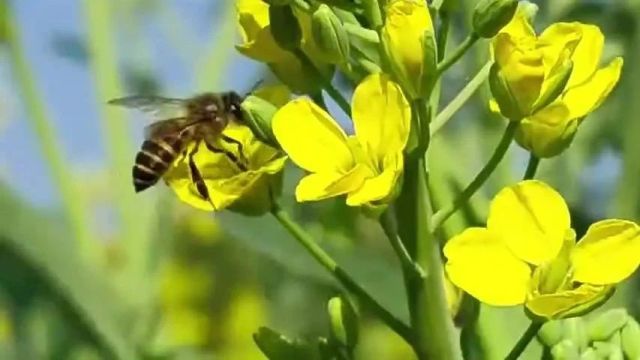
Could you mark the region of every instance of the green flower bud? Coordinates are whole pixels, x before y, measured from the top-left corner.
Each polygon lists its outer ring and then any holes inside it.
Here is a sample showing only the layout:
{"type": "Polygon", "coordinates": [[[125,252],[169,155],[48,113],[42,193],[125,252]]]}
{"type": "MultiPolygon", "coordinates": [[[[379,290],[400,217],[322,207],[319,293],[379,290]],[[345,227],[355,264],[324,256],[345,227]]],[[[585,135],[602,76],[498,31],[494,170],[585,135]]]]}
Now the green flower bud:
{"type": "Polygon", "coordinates": [[[330,327],[332,338],[341,345],[349,349],[353,349],[357,343],[358,337],[358,324],[357,315],[347,298],[335,297],[328,301],[328,311],[330,318],[330,327]]]}
{"type": "Polygon", "coordinates": [[[510,22],[513,17],[518,6],[518,0],[481,0],[475,7],[472,18],[472,25],[475,32],[478,36],[485,38],[491,38],[497,34],[502,28],[510,22]]]}
{"type": "Polygon", "coordinates": [[[580,360],[598,360],[600,359],[597,354],[595,350],[591,348],[588,348],[580,354],[580,360]]]}
{"type": "Polygon", "coordinates": [[[608,359],[613,355],[616,350],[618,350],[615,345],[610,344],[606,342],[597,341],[592,344],[592,346],[598,356],[599,359],[608,359]]]}
{"type": "Polygon", "coordinates": [[[628,318],[627,322],[621,331],[621,345],[624,352],[627,358],[632,359],[640,359],[640,326],[633,318],[629,317],[628,318]]]}
{"type": "Polygon", "coordinates": [[[341,21],[331,9],[328,5],[321,4],[313,14],[311,26],[313,38],[317,46],[321,51],[321,60],[333,64],[343,64],[348,62],[350,51],[350,45],[348,36],[341,21]]]}
{"type": "Polygon", "coordinates": [[[551,348],[551,353],[554,359],[579,359],[579,353],[577,345],[570,340],[569,339],[565,339],[551,348]]]}
{"type": "Polygon", "coordinates": [[[269,16],[270,30],[273,37],[277,44],[282,48],[286,50],[293,50],[299,47],[302,37],[302,31],[299,23],[291,7],[287,5],[273,5],[269,7],[269,16]]]}
{"type": "Polygon", "coordinates": [[[624,309],[612,309],[590,320],[588,324],[588,335],[591,341],[607,341],[613,334],[621,329],[626,325],[628,318],[628,312],[624,309]]]}
{"type": "Polygon", "coordinates": [[[565,331],[564,331],[566,339],[570,339],[576,346],[579,352],[583,351],[587,347],[589,340],[584,320],[578,316],[574,318],[570,318],[565,320],[564,325],[565,331]]]}
{"type": "Polygon", "coordinates": [[[275,105],[259,96],[250,95],[242,102],[242,110],[244,115],[243,119],[245,123],[259,140],[273,147],[279,147],[273,134],[271,126],[271,121],[277,109],[275,105]]]}
{"type": "Polygon", "coordinates": [[[553,320],[545,323],[540,330],[537,335],[538,339],[544,344],[551,347],[559,343],[563,339],[564,335],[564,322],[561,320],[553,320]]]}

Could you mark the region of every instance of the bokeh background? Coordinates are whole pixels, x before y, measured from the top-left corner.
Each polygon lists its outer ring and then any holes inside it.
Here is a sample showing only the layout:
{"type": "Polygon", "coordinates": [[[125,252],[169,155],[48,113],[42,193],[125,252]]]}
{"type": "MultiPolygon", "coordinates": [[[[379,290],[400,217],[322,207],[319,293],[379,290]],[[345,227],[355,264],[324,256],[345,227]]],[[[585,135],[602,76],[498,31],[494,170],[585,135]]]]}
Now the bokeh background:
{"type": "MultiPolygon", "coordinates": [[[[267,325],[292,336],[327,336],[326,300],[340,291],[334,281],[270,218],[246,218],[225,212],[214,216],[179,203],[163,185],[136,196],[131,185],[130,170],[145,122],[135,115],[105,106],[106,100],[128,94],[158,94],[183,98],[202,91],[233,89],[244,94],[259,80],[274,81],[264,66],[242,57],[233,49],[238,37],[233,0],[0,0],[0,359],[98,359],[114,357],[160,359],[262,359],[251,338],[259,326],[267,325]]],[[[542,162],[538,177],[558,188],[571,204],[573,222],[580,236],[591,222],[607,216],[640,220],[640,100],[640,72],[635,69],[640,60],[640,0],[556,0],[536,2],[541,7],[536,21],[540,30],[552,22],[576,20],[598,24],[607,37],[604,62],[618,54],[625,57],[625,69],[617,89],[603,107],[585,121],[570,150],[557,158],[542,162]]],[[[399,269],[378,227],[338,201],[292,206],[292,190],[299,173],[291,168],[286,175],[284,198],[296,216],[338,260],[382,302],[400,316],[406,317],[399,269]]],[[[431,161],[437,201],[446,202],[474,176],[492,152],[505,123],[487,112],[488,89],[482,87],[433,142],[431,161]]],[[[469,225],[483,222],[489,198],[501,187],[522,177],[527,157],[515,144],[487,186],[446,225],[445,235],[451,235],[469,225]]],[[[488,358],[499,358],[508,351],[528,322],[520,309],[482,308],[477,331],[488,358]]],[[[362,313],[361,341],[357,353],[359,359],[412,359],[410,350],[380,323],[362,313]]],[[[443,81],[442,106],[452,99],[487,61],[487,46],[481,42],[443,81]]],[[[606,306],[624,306],[635,316],[640,313],[639,280],[631,279],[606,306]]],[[[460,0],[454,18],[452,43],[464,38],[474,0],[460,0]]],[[[539,347],[531,346],[526,356],[539,359],[539,347]]],[[[338,76],[336,82],[347,95],[350,91],[338,76]]]]}

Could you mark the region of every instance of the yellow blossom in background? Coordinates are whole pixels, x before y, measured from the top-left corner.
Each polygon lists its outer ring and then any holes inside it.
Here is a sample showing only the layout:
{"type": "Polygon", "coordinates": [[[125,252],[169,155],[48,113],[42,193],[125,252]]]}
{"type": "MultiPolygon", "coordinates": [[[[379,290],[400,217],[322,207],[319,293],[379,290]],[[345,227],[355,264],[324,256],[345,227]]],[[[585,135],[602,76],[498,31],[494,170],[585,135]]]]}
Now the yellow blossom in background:
{"type": "MultiPolygon", "coordinates": [[[[237,50],[245,56],[269,65],[274,74],[293,91],[299,93],[306,93],[320,85],[309,81],[310,73],[293,53],[279,47],[271,33],[269,18],[269,5],[261,0],[237,0],[236,5],[238,22],[242,43],[235,46],[237,50]]],[[[322,53],[313,40],[311,28],[311,16],[301,11],[294,11],[302,31],[302,38],[300,46],[303,52],[307,54],[316,67],[324,74],[330,74],[332,67],[321,63],[315,63],[315,59],[322,58],[322,53]]]]}
{"type": "Polygon", "coordinates": [[[307,98],[300,98],[290,102],[279,110],[273,118],[273,132],[279,143],[292,160],[300,167],[311,173],[300,181],[296,189],[296,197],[298,201],[313,201],[341,195],[347,195],[347,204],[351,206],[359,206],[364,204],[383,200],[392,195],[395,185],[403,170],[403,151],[408,139],[410,123],[410,107],[399,86],[390,80],[383,74],[373,74],[365,78],[356,88],[353,96],[352,113],[355,130],[355,136],[348,136],[338,124],[329,114],[307,98]]]}
{"type": "Polygon", "coordinates": [[[537,36],[526,13],[527,5],[521,4],[511,22],[500,31],[491,43],[495,62],[491,77],[491,85],[495,100],[492,104],[493,109],[514,121],[521,121],[516,137],[517,142],[526,149],[543,158],[557,155],[569,145],[581,121],[590,113],[599,107],[613,89],[618,81],[623,63],[622,58],[617,57],[603,67],[599,67],[605,38],[598,27],[577,22],[553,24],[537,36]]]}
{"type": "MultiPolygon", "coordinates": [[[[224,134],[242,144],[242,151],[235,145],[219,139],[214,146],[222,148],[234,155],[236,162],[226,154],[210,151],[205,143],[201,142],[198,150],[194,156],[194,161],[203,178],[211,199],[211,202],[201,196],[192,180],[188,159],[184,154],[177,158],[166,173],[163,178],[181,200],[199,209],[210,211],[217,211],[233,206],[241,211],[252,213],[258,213],[268,211],[270,206],[270,194],[272,184],[278,180],[277,176],[284,167],[286,157],[277,150],[257,140],[249,128],[245,126],[235,124],[231,124],[225,129],[224,134]]],[[[191,151],[196,144],[192,143],[186,151],[191,151]]]]}
{"type": "Polygon", "coordinates": [[[482,302],[496,306],[524,305],[535,317],[556,318],[574,315],[599,305],[611,294],[614,285],[629,277],[637,268],[640,263],[640,226],[630,221],[609,219],[593,223],[581,240],[576,243],[575,233],[570,226],[569,210],[563,198],[554,190],[543,182],[530,180],[502,189],[491,202],[487,226],[470,228],[450,240],[443,249],[447,259],[446,272],[453,283],[482,302]]]}
{"type": "Polygon", "coordinates": [[[425,95],[430,85],[430,79],[435,79],[436,60],[433,23],[425,1],[413,0],[392,0],[387,4],[385,24],[381,31],[383,44],[395,76],[411,98],[416,98],[425,95]]]}

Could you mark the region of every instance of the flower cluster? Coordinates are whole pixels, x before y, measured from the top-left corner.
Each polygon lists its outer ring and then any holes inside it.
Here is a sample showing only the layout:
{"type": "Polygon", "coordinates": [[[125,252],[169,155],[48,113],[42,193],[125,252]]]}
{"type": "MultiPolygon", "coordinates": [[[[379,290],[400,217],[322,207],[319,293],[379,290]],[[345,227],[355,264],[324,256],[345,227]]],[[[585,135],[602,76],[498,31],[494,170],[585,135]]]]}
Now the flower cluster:
{"type": "MultiPolygon", "coordinates": [[[[450,239],[443,248],[445,268],[439,263],[440,248],[435,240],[443,222],[470,199],[496,167],[513,139],[536,159],[554,157],[568,148],[581,122],[609,96],[621,75],[622,59],[617,57],[600,67],[605,38],[598,27],[577,22],[552,24],[538,36],[531,25],[536,5],[512,0],[481,0],[475,8],[469,35],[458,48],[445,54],[446,23],[436,30],[436,13],[422,0],[373,1],[237,0],[238,20],[242,36],[237,48],[241,54],[267,65],[287,90],[259,89],[243,101],[244,123],[231,125],[222,133],[233,142],[219,140],[214,150],[201,143],[193,158],[211,197],[205,200],[193,181],[193,169],[184,155],[176,160],[164,178],[182,200],[204,210],[230,209],[258,215],[270,211],[351,291],[355,283],[320,251],[273,203],[280,194],[280,178],[287,159],[305,172],[294,190],[297,202],[318,201],[340,196],[349,206],[378,210],[364,213],[378,219],[402,263],[410,296],[410,310],[431,316],[435,311],[415,310],[421,306],[435,306],[445,313],[443,280],[432,281],[433,274],[444,274],[451,283],[485,304],[497,306],[523,305],[534,321],[578,316],[595,308],[609,298],[617,284],[630,276],[640,264],[640,227],[631,221],[612,219],[593,223],[579,241],[571,225],[569,208],[560,194],[542,181],[529,180],[507,185],[492,200],[485,227],[471,227],[450,239]],[[441,76],[481,38],[486,38],[490,55],[488,80],[492,96],[489,108],[509,121],[506,132],[495,155],[451,206],[434,210],[426,158],[433,130],[429,128],[436,111],[441,76]],[[332,81],[338,72],[354,92],[349,102],[332,81]],[[431,286],[436,295],[421,298],[422,286],[431,286]],[[334,100],[327,106],[324,95],[334,100]]],[[[410,342],[420,358],[440,358],[440,354],[419,341],[427,337],[415,323],[408,331],[402,322],[390,320],[390,326],[410,342]]],[[[446,316],[435,320],[447,332],[446,316]]],[[[385,313],[373,300],[367,299],[376,311],[385,313]]],[[[354,291],[359,296],[367,296],[361,288],[354,291]]]]}

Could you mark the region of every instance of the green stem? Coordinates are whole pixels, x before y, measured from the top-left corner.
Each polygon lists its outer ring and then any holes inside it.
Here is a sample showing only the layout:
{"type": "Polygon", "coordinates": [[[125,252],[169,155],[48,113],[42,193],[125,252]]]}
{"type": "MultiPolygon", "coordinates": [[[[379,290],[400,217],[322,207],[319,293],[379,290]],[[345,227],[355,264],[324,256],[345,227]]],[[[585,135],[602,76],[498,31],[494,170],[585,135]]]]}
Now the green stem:
{"type": "Polygon", "coordinates": [[[430,140],[428,128],[430,120],[430,116],[426,101],[421,98],[412,103],[412,114],[417,125],[416,129],[419,133],[418,139],[420,152],[411,153],[405,159],[405,169],[403,189],[397,201],[397,212],[398,232],[411,258],[420,268],[425,270],[422,275],[405,278],[407,290],[411,325],[415,337],[414,350],[419,360],[428,359],[439,359],[448,360],[459,359],[461,355],[455,339],[454,328],[448,308],[443,280],[443,269],[439,245],[429,228],[428,220],[432,213],[427,185],[428,175],[425,156],[430,140]]]}
{"type": "Polygon", "coordinates": [[[276,204],[271,211],[272,214],[287,231],[313,256],[315,260],[334,276],[339,283],[347,290],[358,298],[364,306],[377,316],[394,331],[410,344],[413,344],[411,331],[408,326],[392,314],[380,304],[359,284],[339,266],[333,258],[321,248],[307,232],[290,217],[288,213],[276,204]]]}
{"type": "Polygon", "coordinates": [[[470,184],[462,192],[453,203],[437,212],[433,217],[431,221],[431,229],[435,231],[452,215],[456,212],[458,208],[467,202],[486,181],[494,171],[505,155],[513,138],[519,122],[510,122],[503,134],[501,139],[492,156],[470,184]]]}
{"type": "Polygon", "coordinates": [[[441,75],[443,73],[459,60],[467,51],[472,46],[476,43],[479,38],[474,32],[467,36],[467,37],[448,57],[444,59],[438,64],[437,71],[438,75],[441,75]]]}
{"type": "Polygon", "coordinates": [[[450,16],[447,11],[439,12],[441,20],[441,25],[438,32],[437,37],[437,56],[438,62],[441,62],[444,58],[446,51],[449,35],[451,20],[450,16]]]}
{"type": "Polygon", "coordinates": [[[327,108],[324,98],[321,92],[317,92],[309,95],[312,100],[319,106],[326,111],[328,111],[327,108]]]}
{"type": "Polygon", "coordinates": [[[425,276],[424,272],[418,264],[414,262],[400,237],[398,233],[397,224],[395,217],[395,212],[390,208],[382,214],[379,220],[380,224],[392,247],[401,265],[406,282],[409,283],[411,279],[418,277],[419,278],[425,276]]]}
{"type": "Polygon", "coordinates": [[[505,358],[505,360],[514,360],[518,359],[523,352],[539,331],[543,324],[542,322],[532,322],[526,330],[510,352],[505,358]]]}
{"type": "Polygon", "coordinates": [[[488,77],[492,63],[492,61],[488,61],[458,94],[434,119],[431,125],[431,137],[444,126],[453,116],[458,111],[464,106],[471,97],[480,87],[488,77]]]}
{"type": "Polygon", "coordinates": [[[351,115],[351,107],[349,103],[337,89],[333,85],[329,79],[325,78],[321,72],[317,68],[310,59],[301,49],[296,49],[293,51],[296,56],[302,63],[306,67],[313,72],[314,78],[321,82],[323,88],[327,93],[337,104],[350,118],[351,115]]]}
{"type": "Polygon", "coordinates": [[[206,52],[203,58],[197,61],[195,74],[197,74],[195,80],[197,91],[211,91],[219,86],[221,77],[226,73],[223,70],[228,68],[228,65],[234,55],[233,46],[235,40],[236,24],[236,9],[234,4],[230,2],[225,5],[224,13],[220,14],[219,23],[212,28],[210,38],[217,38],[217,41],[211,41],[212,44],[206,52]]]}
{"type": "Polygon", "coordinates": [[[538,168],[541,159],[536,156],[532,153],[530,153],[530,155],[529,159],[523,180],[529,180],[534,178],[538,168]]]}
{"type": "Polygon", "coordinates": [[[5,34],[9,57],[16,81],[20,89],[28,116],[27,119],[38,140],[40,152],[44,158],[54,184],[60,194],[66,217],[74,237],[78,243],[80,252],[84,255],[90,255],[95,242],[87,220],[87,205],[82,193],[78,191],[72,175],[72,170],[62,151],[62,147],[58,141],[58,137],[46,110],[44,100],[39,92],[31,69],[23,49],[21,36],[14,20],[9,5],[5,5],[7,13],[5,17],[6,22],[3,27],[5,34]]]}
{"type": "Polygon", "coordinates": [[[461,357],[447,303],[443,279],[443,268],[438,241],[432,234],[428,226],[428,219],[431,213],[427,190],[427,173],[425,169],[424,156],[416,159],[408,159],[405,169],[403,190],[398,200],[398,211],[397,218],[401,237],[415,262],[425,270],[425,276],[411,279],[407,287],[410,317],[415,339],[414,349],[419,360],[432,359],[453,360],[461,357]]]}
{"type": "Polygon", "coordinates": [[[109,99],[123,96],[123,90],[118,69],[113,27],[117,20],[112,18],[113,14],[113,2],[106,0],[84,0],[84,7],[87,30],[87,39],[90,56],[89,60],[96,88],[96,95],[101,117],[102,132],[105,142],[105,147],[110,166],[111,184],[114,192],[113,197],[121,227],[120,241],[125,247],[128,259],[126,280],[132,286],[139,286],[139,282],[146,271],[146,259],[149,253],[150,239],[147,234],[144,221],[149,221],[141,211],[142,205],[139,198],[136,198],[131,183],[131,177],[122,175],[129,172],[133,161],[131,135],[128,122],[121,110],[106,104],[109,99]]]}

